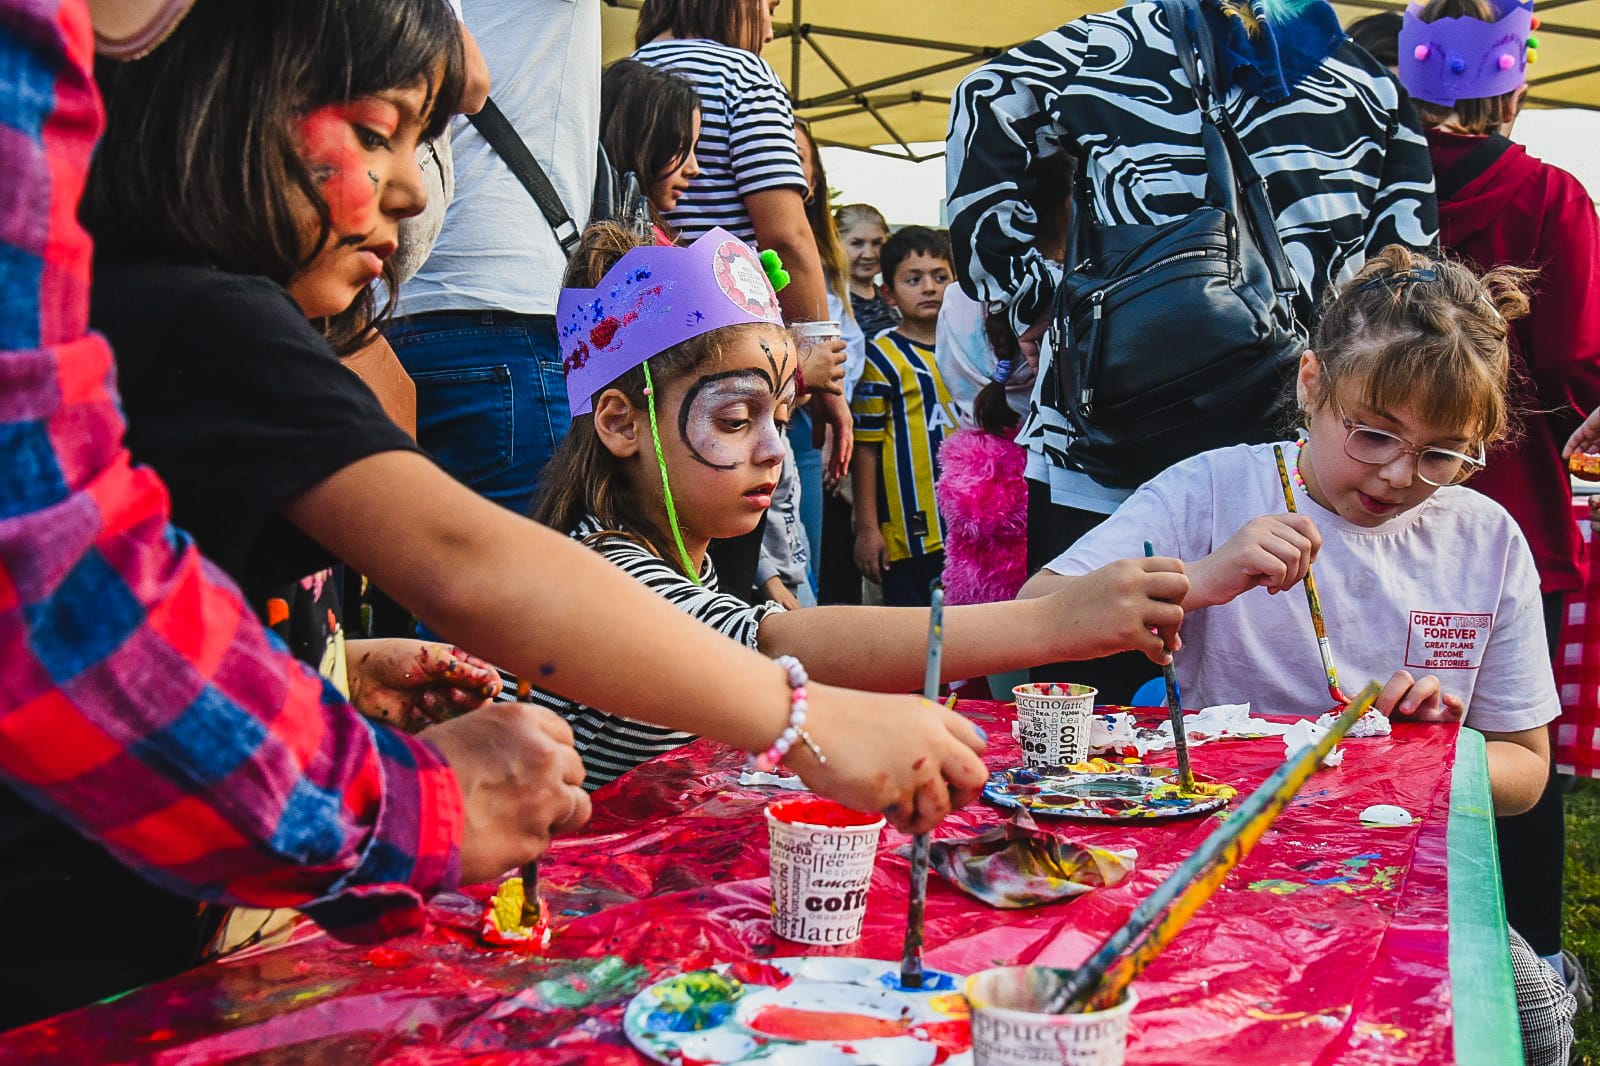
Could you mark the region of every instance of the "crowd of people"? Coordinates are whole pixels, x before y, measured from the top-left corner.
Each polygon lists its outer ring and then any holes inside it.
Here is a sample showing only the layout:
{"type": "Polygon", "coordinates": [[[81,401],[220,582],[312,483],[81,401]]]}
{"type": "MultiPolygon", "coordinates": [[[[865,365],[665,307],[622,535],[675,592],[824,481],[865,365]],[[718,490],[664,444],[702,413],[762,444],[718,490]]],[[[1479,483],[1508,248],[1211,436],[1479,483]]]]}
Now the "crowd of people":
{"type": "Polygon", "coordinates": [[[1187,701],[1317,713],[1326,697],[1309,618],[1286,592],[1318,565],[1342,671],[1384,679],[1381,712],[1485,733],[1528,1061],[1563,1062],[1586,976],[1561,943],[1562,787],[1550,756],[1555,636],[1581,571],[1564,460],[1600,438],[1600,222],[1579,183],[1510,140],[1535,45],[1530,4],[1446,0],[1344,29],[1323,0],[1161,0],[1086,16],[985,63],[954,94],[948,143],[949,229],[896,225],[867,203],[834,207],[817,139],[765,60],[778,0],[644,0],[633,55],[602,69],[595,0],[65,0],[58,9],[2,0],[0,398],[8,474],[0,479],[0,1030],[94,1000],[272,936],[298,912],[356,941],[420,927],[428,895],[500,876],[588,820],[591,793],[654,756],[706,736],[796,772],[811,789],[919,832],[974,798],[986,777],[981,729],[917,698],[932,586],[948,589],[943,680],[981,691],[991,674],[1084,682],[1124,704],[1175,652],[1187,701]],[[1417,612],[1489,616],[1465,654],[1443,663],[1408,653],[1417,612]],[[36,915],[94,911],[114,897],[127,937],[36,915]],[[1284,514],[1273,445],[1286,449],[1301,510],[1284,514]],[[1178,253],[1132,266],[1162,241],[1178,253]]]}

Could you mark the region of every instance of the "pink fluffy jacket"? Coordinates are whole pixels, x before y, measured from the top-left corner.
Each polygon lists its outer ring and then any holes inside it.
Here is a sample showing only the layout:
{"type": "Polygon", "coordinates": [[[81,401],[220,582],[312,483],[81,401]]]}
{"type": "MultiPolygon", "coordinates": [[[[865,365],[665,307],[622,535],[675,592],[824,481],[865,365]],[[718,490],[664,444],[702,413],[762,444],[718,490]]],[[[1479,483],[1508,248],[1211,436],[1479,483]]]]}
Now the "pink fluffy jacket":
{"type": "Polygon", "coordinates": [[[1010,439],[995,436],[976,428],[963,428],[942,444],[939,454],[941,474],[935,488],[936,501],[945,526],[944,546],[946,555],[943,578],[948,604],[970,604],[1013,599],[1027,578],[1026,556],[1027,528],[1026,451],[1010,439]]]}

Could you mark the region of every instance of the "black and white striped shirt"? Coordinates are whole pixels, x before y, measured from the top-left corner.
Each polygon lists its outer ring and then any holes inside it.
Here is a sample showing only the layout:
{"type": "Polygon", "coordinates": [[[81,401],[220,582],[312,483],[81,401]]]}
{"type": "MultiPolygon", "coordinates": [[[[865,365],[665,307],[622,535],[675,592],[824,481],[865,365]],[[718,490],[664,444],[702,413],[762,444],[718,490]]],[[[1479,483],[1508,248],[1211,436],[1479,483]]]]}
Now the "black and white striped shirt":
{"type": "MultiPolygon", "coordinates": [[[[784,609],[772,601],[755,607],[718,590],[714,567],[708,555],[701,571],[702,584],[698,586],[639,542],[606,527],[594,517],[585,518],[571,534],[679,609],[743,645],[756,650],[760,625],[767,614],[784,609]]],[[[585,788],[592,792],[651,758],[696,740],[694,734],[662,728],[615,715],[536,689],[537,699],[563,716],[574,730],[576,748],[586,766],[585,788]]],[[[515,692],[515,679],[510,679],[508,691],[515,692]]]]}
{"type": "Polygon", "coordinates": [[[719,226],[754,244],[755,233],[742,197],[768,189],[792,187],[804,193],[805,184],[796,144],[792,108],[781,80],[761,56],[705,39],[676,39],[651,42],[634,52],[633,59],[675,73],[692,83],[701,97],[701,133],[695,152],[701,173],[666,219],[689,241],[719,226]]]}
{"type": "MultiPolygon", "coordinates": [[[[1007,306],[1019,334],[1050,309],[1056,278],[1036,246],[1038,215],[1032,203],[1034,163],[1061,150],[1072,153],[1090,186],[1095,214],[1102,224],[1161,224],[1184,217],[1203,202],[1206,170],[1198,104],[1182,72],[1160,4],[1142,3],[1086,16],[1007,52],[964,79],[954,97],[947,145],[950,227],[957,276],[974,299],[1007,306]]],[[[1270,102],[1230,85],[1223,107],[1262,178],[1287,256],[1297,272],[1308,306],[1316,307],[1330,287],[1352,276],[1369,254],[1393,242],[1424,250],[1437,242],[1437,211],[1427,145],[1402,87],[1377,61],[1347,39],[1281,101],[1270,102]]],[[[1016,440],[1053,467],[1064,467],[1069,425],[1052,388],[1058,377],[1042,359],[1031,406],[1016,440]]]]}

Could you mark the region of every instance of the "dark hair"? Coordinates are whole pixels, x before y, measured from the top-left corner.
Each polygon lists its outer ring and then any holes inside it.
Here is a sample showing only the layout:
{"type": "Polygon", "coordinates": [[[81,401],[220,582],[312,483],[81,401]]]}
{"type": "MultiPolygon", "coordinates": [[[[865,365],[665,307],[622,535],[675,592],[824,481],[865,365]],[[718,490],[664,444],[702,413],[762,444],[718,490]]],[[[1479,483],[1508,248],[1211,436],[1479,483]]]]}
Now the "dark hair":
{"type": "MultiPolygon", "coordinates": [[[[980,389],[973,401],[973,414],[976,424],[984,431],[996,436],[1006,436],[1019,424],[1020,418],[1007,401],[1005,379],[996,378],[989,381],[980,389]]],[[[1006,375],[1007,380],[1022,360],[1019,343],[1004,310],[986,314],[984,325],[986,337],[997,360],[997,371],[1003,364],[1012,368],[1006,375]]]]}
{"type": "Polygon", "coordinates": [[[733,47],[759,54],[765,42],[756,39],[759,22],[755,15],[755,5],[765,0],[643,0],[639,13],[635,37],[635,47],[641,47],[665,33],[680,39],[709,39],[733,47]]]}
{"type": "Polygon", "coordinates": [[[631,59],[621,59],[607,67],[601,79],[600,141],[618,174],[635,173],[647,197],[655,185],[680,165],[693,148],[693,119],[701,101],[693,85],[680,76],[631,59]]]}
{"type": "Polygon", "coordinates": [[[1366,16],[1351,23],[1347,29],[1347,33],[1351,40],[1364,49],[1382,64],[1392,69],[1398,67],[1398,37],[1404,23],[1401,14],[1390,11],[1383,11],[1366,16]]]}
{"type": "Polygon", "coordinates": [[[849,275],[847,261],[834,215],[829,205],[829,190],[827,177],[819,147],[806,120],[797,116],[795,120],[796,133],[804,133],[807,143],[815,182],[804,203],[804,210],[820,255],[826,284],[842,301],[845,315],[854,317],[848,295],[849,275]]]}
{"type": "MultiPolygon", "coordinates": [[[[330,211],[299,148],[293,125],[297,116],[317,108],[424,81],[430,85],[429,138],[440,134],[459,105],[466,70],[457,20],[445,0],[201,0],[162,46],[137,62],[99,62],[96,75],[107,105],[107,128],[92,163],[83,208],[85,222],[102,245],[198,260],[230,272],[265,276],[284,286],[316,256],[304,252],[303,207],[309,202],[320,221],[317,251],[333,232],[330,211]]],[[[348,351],[366,341],[378,316],[370,288],[351,307],[322,326],[337,350],[348,351]]],[[[391,261],[384,270],[392,298],[397,276],[391,261]]]]}
{"type": "Polygon", "coordinates": [[[1425,422],[1460,430],[1460,435],[1488,447],[1507,437],[1513,429],[1508,394],[1510,321],[1529,312],[1528,287],[1533,271],[1503,266],[1479,276],[1464,264],[1390,245],[1372,257],[1325,304],[1310,344],[1321,364],[1317,394],[1307,398],[1310,408],[1351,389],[1372,407],[1390,410],[1406,405],[1425,422]]]}
{"type": "MultiPolygon", "coordinates": [[[[1424,128],[1434,128],[1451,121],[1465,133],[1479,135],[1492,133],[1515,117],[1517,89],[1492,97],[1458,99],[1454,106],[1446,106],[1412,97],[1412,103],[1424,128]]],[[[1423,6],[1420,16],[1421,22],[1428,23],[1445,18],[1469,17],[1492,23],[1498,19],[1499,14],[1491,0],[1431,0],[1423,6]]]]}
{"type": "Polygon", "coordinates": [[[880,253],[880,268],[885,286],[893,288],[895,274],[900,264],[911,255],[918,253],[952,263],[953,259],[948,233],[927,227],[914,225],[904,227],[890,236],[885,242],[880,253]]]}
{"type": "MultiPolygon", "coordinates": [[[[568,431],[544,471],[530,514],[536,521],[563,533],[572,531],[588,514],[597,517],[609,535],[622,535],[645,546],[676,568],[683,569],[667,530],[657,528],[622,477],[623,463],[599,440],[591,413],[574,417],[568,431]]],[[[589,225],[567,268],[563,283],[564,288],[596,288],[616,262],[630,250],[650,243],[617,223],[603,222],[589,225]]],[[[757,323],[718,328],[649,357],[653,389],[657,396],[667,383],[687,372],[724,356],[737,338],[751,330],[780,328],[757,323]]],[[[643,409],[647,402],[643,365],[631,368],[596,392],[612,389],[621,390],[635,407],[643,409]]]]}

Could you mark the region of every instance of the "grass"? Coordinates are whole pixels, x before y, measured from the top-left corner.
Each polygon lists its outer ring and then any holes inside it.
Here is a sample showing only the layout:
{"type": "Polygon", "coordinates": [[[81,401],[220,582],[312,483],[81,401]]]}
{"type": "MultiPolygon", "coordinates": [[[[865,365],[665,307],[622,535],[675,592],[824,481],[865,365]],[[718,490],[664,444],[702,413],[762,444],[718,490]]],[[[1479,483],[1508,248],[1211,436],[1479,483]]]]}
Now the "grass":
{"type": "MultiPolygon", "coordinates": [[[[1577,954],[1592,978],[1600,974],[1600,782],[1586,781],[1566,798],[1567,845],[1563,946],[1577,954]]],[[[1575,1024],[1576,1034],[1573,1061],[1581,1066],[1600,1066],[1600,1010],[1578,1014],[1575,1024]]]]}

